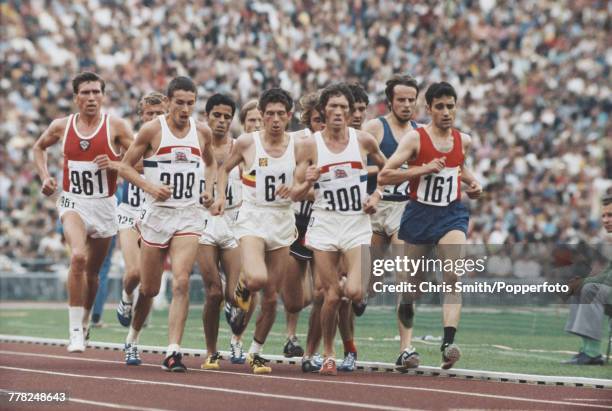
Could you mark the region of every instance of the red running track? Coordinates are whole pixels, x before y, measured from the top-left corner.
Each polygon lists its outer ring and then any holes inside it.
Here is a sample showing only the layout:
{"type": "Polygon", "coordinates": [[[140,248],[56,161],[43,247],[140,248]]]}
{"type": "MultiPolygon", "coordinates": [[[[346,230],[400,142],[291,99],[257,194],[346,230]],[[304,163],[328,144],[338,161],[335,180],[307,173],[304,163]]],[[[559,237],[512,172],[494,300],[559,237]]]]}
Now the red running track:
{"type": "Polygon", "coordinates": [[[222,360],[222,371],[204,371],[199,369],[202,358],[187,357],[183,360],[189,369],[185,374],[168,373],[160,370],[161,356],[143,353],[143,365],[127,367],[123,362],[123,354],[119,351],[89,350],[82,354],[68,354],[65,347],[10,343],[2,343],[0,347],[0,390],[28,392],[68,392],[70,402],[59,404],[9,403],[7,395],[0,395],[0,410],[16,409],[101,410],[111,408],[141,410],[253,410],[258,409],[291,411],[319,409],[330,410],[363,409],[418,409],[437,410],[454,409],[583,410],[612,409],[612,390],[604,389],[518,384],[435,377],[401,375],[396,373],[368,373],[360,372],[341,374],[336,377],[323,377],[316,374],[304,374],[297,366],[273,365],[273,374],[266,376],[254,376],[246,365],[234,365],[222,360]]]}

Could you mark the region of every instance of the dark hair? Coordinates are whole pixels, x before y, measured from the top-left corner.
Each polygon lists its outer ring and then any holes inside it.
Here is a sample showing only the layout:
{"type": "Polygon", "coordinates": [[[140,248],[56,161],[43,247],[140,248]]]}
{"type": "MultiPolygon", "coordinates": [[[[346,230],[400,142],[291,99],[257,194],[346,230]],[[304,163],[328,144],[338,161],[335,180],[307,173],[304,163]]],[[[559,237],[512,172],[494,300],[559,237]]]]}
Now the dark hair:
{"type": "Polygon", "coordinates": [[[612,204],[612,186],[608,188],[605,195],[603,196],[602,200],[603,206],[607,206],[610,204],[612,204]]]}
{"type": "Polygon", "coordinates": [[[98,74],[91,72],[86,71],[80,73],[72,79],[72,83],[73,93],[74,95],[78,94],[79,88],[81,84],[88,82],[100,82],[102,94],[105,92],[105,82],[98,74]]]}
{"type": "Polygon", "coordinates": [[[155,105],[165,103],[168,99],[162,93],[156,92],[151,92],[142,97],[138,104],[137,114],[141,116],[145,104],[151,105],[155,105]]]}
{"type": "Polygon", "coordinates": [[[312,92],[301,97],[299,101],[300,106],[301,110],[300,119],[300,123],[306,127],[310,128],[311,124],[312,112],[317,109],[318,99],[319,101],[319,96],[318,92],[312,92]]]}
{"type": "Polygon", "coordinates": [[[418,98],[419,90],[418,83],[412,76],[408,75],[399,75],[394,75],[386,82],[385,93],[388,103],[390,103],[393,101],[394,93],[394,88],[398,85],[402,85],[414,88],[416,91],[418,98]]]}
{"type": "Polygon", "coordinates": [[[236,108],[236,104],[234,100],[229,96],[217,93],[212,96],[207,100],[205,108],[206,114],[210,114],[213,108],[218,105],[225,105],[230,107],[232,111],[232,117],[234,116],[236,108]]]}
{"type": "Polygon", "coordinates": [[[258,107],[261,112],[264,112],[268,104],[273,103],[281,103],[284,105],[287,112],[291,111],[293,107],[293,100],[289,93],[283,89],[279,88],[272,88],[264,91],[261,95],[258,102],[258,107]]]}
{"type": "Polygon", "coordinates": [[[343,96],[347,99],[349,106],[349,110],[351,114],[354,110],[354,103],[355,101],[352,93],[348,86],[344,83],[334,83],[322,89],[319,99],[318,109],[323,120],[324,118],[325,107],[331,97],[339,96],[343,96]]]}
{"type": "Polygon", "coordinates": [[[239,114],[239,119],[241,124],[244,125],[246,120],[246,116],[250,110],[257,109],[258,100],[250,100],[241,107],[239,114]]]}
{"type": "Polygon", "coordinates": [[[366,107],[369,103],[369,98],[365,90],[360,84],[356,83],[349,83],[347,85],[353,96],[356,104],[362,102],[366,104],[366,107]]]}
{"type": "Polygon", "coordinates": [[[434,83],[430,85],[425,94],[425,98],[428,106],[432,106],[431,105],[434,99],[446,96],[453,97],[457,102],[457,95],[455,90],[449,83],[445,82],[440,82],[438,83],[434,83]]]}
{"type": "Polygon", "coordinates": [[[172,98],[175,91],[180,90],[191,92],[195,93],[197,96],[197,89],[195,83],[188,77],[182,76],[178,76],[171,80],[168,86],[166,94],[169,100],[172,98]]]}

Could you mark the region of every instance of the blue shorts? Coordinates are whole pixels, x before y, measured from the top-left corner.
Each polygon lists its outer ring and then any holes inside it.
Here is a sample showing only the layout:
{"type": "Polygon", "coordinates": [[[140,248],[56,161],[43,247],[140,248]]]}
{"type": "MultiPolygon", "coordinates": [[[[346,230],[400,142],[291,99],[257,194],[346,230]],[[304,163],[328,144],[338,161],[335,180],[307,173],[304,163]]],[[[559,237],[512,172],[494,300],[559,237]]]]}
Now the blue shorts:
{"type": "Polygon", "coordinates": [[[455,201],[444,207],[426,205],[412,200],[405,207],[401,220],[399,232],[399,238],[410,244],[427,244],[432,245],[437,244],[444,235],[453,230],[458,230],[467,233],[469,218],[469,213],[465,206],[459,201],[455,201]]]}

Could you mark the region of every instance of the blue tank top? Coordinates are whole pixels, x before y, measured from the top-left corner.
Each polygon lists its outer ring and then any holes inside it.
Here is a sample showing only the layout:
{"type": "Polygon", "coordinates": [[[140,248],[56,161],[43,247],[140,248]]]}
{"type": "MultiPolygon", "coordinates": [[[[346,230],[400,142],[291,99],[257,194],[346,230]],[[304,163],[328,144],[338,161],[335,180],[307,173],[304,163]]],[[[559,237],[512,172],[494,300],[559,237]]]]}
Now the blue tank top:
{"type": "MultiPolygon", "coordinates": [[[[394,137],[393,132],[387,120],[382,116],[378,117],[383,126],[383,137],[379,145],[380,149],[386,158],[390,158],[397,148],[398,146],[397,140],[394,137]]],[[[382,200],[389,201],[404,201],[408,200],[408,196],[403,194],[385,194],[382,200]]],[[[372,194],[376,188],[376,175],[372,175],[368,176],[367,193],[372,194]]],[[[416,130],[419,126],[414,120],[410,120],[410,125],[416,130]]],[[[374,165],[368,157],[367,165],[374,165]]]]}
{"type": "Polygon", "coordinates": [[[141,208],[144,202],[144,191],[138,187],[130,183],[126,180],[124,180],[121,189],[117,191],[121,193],[121,198],[120,202],[127,204],[131,207],[137,209],[141,208]]]}

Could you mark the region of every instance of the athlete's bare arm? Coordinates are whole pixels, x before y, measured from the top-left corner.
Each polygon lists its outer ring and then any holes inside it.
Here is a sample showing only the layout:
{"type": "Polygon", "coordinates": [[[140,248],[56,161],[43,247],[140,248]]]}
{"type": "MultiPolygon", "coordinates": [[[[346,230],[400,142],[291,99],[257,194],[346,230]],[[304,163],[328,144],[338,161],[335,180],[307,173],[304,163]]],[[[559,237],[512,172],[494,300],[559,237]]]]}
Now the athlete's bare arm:
{"type": "Polygon", "coordinates": [[[62,137],[67,125],[68,117],[53,120],[52,122],[35,143],[33,147],[33,154],[35,166],[42,183],[42,192],[46,197],[51,195],[57,190],[57,183],[54,177],[50,176],[47,165],[47,148],[57,143],[62,137]]]}
{"type": "MultiPolygon", "coordinates": [[[[360,145],[365,151],[369,159],[376,165],[379,170],[382,170],[385,164],[386,160],[385,156],[380,150],[378,142],[370,133],[363,131],[358,131],[358,137],[360,145]]],[[[378,182],[377,184],[377,188],[374,193],[367,198],[364,204],[364,212],[370,214],[375,212],[377,203],[381,199],[382,187],[378,182]]]]}
{"type": "MultiPolygon", "coordinates": [[[[116,152],[126,151],[133,142],[134,138],[131,128],[125,120],[112,116],[109,119],[111,134],[112,132],[111,140],[112,138],[113,150],[116,152]]],[[[94,161],[100,169],[104,169],[109,168],[119,170],[121,166],[120,161],[112,161],[105,155],[100,155],[95,158],[94,161]]],[[[142,172],[142,163],[139,162],[136,168],[138,172],[142,172]]]]}
{"type": "Polygon", "coordinates": [[[313,185],[318,179],[320,175],[320,171],[316,165],[316,142],[312,136],[306,136],[302,138],[296,139],[295,143],[296,147],[296,165],[294,183],[291,189],[290,197],[292,201],[296,202],[309,199],[313,185]]]}
{"type": "MultiPolygon", "coordinates": [[[[382,140],[384,132],[383,126],[381,122],[377,117],[366,122],[362,128],[363,131],[367,132],[373,136],[376,139],[378,147],[382,140]]],[[[368,176],[375,175],[382,169],[375,165],[368,165],[367,168],[368,172],[368,176]]]]}
{"type": "MultiPolygon", "coordinates": [[[[199,122],[196,125],[199,142],[201,150],[201,156],[205,164],[204,176],[205,181],[214,182],[217,176],[217,163],[212,145],[212,132],[207,124],[199,122]]],[[[214,200],[213,192],[214,184],[207,184],[205,191],[202,195],[203,205],[207,208],[211,206],[214,200]]]]}
{"type": "Polygon", "coordinates": [[[407,180],[432,173],[436,173],[443,169],[445,164],[445,157],[438,158],[433,160],[427,164],[420,166],[412,166],[407,169],[400,169],[401,165],[417,157],[420,147],[420,137],[418,132],[413,130],[409,132],[401,138],[397,148],[393,155],[389,158],[384,167],[378,176],[378,183],[382,185],[393,185],[400,184],[407,180]]]}
{"type": "Polygon", "coordinates": [[[254,141],[252,135],[250,134],[244,134],[238,137],[233,145],[228,158],[224,162],[218,171],[217,179],[216,183],[217,187],[216,197],[213,204],[208,208],[212,215],[218,215],[223,214],[226,199],[225,194],[228,180],[228,176],[232,169],[243,162],[246,164],[245,154],[254,141]]]}
{"type": "Polygon", "coordinates": [[[149,122],[142,127],[135,140],[129,147],[122,160],[119,164],[118,171],[120,176],[134,185],[139,187],[151,195],[156,199],[160,201],[165,201],[171,196],[172,190],[172,186],[168,186],[154,183],[145,179],[141,178],[139,173],[136,169],[135,166],[151,148],[155,138],[160,135],[161,130],[161,126],[159,122],[149,122]]]}
{"type": "MultiPolygon", "coordinates": [[[[461,167],[461,181],[469,186],[465,191],[469,198],[474,199],[479,199],[482,193],[482,187],[476,179],[471,170],[464,163],[461,167]]],[[[467,154],[471,145],[471,138],[468,134],[461,133],[462,145],[464,156],[467,154]]]]}

